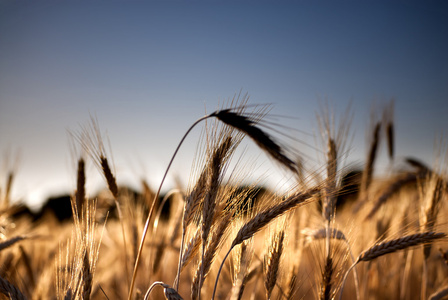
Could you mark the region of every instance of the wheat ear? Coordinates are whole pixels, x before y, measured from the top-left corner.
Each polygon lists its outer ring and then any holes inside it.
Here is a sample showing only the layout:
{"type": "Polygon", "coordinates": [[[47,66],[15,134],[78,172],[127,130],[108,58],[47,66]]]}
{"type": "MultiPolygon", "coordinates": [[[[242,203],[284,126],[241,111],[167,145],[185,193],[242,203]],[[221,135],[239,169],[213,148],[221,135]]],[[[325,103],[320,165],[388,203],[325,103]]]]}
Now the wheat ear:
{"type": "Polygon", "coordinates": [[[77,189],[75,194],[76,196],[76,205],[77,211],[81,211],[84,203],[85,201],[85,197],[86,193],[85,188],[86,177],[85,176],[85,163],[83,158],[82,157],[78,160],[77,179],[77,189]]]}
{"type": "Polygon", "coordinates": [[[14,173],[15,172],[12,171],[8,172],[6,187],[5,191],[4,202],[4,207],[9,207],[10,203],[10,194],[14,177],[14,173]]]}
{"type": "MultiPolygon", "coordinates": [[[[430,177],[423,188],[425,193],[422,193],[422,199],[427,201],[426,206],[423,218],[423,231],[432,231],[434,228],[436,222],[441,200],[443,195],[443,187],[442,189],[443,182],[439,175],[434,172],[428,174],[430,177]]],[[[423,247],[424,261],[423,259],[422,282],[421,295],[422,299],[426,298],[428,281],[428,259],[430,255],[431,249],[431,244],[425,244],[423,247]]]]}
{"type": "Polygon", "coordinates": [[[367,160],[365,168],[363,173],[361,187],[362,192],[365,194],[370,185],[372,177],[374,170],[374,164],[376,159],[378,147],[380,139],[380,134],[381,124],[379,121],[375,126],[372,133],[372,138],[369,150],[368,151],[367,160]]]}
{"type": "Polygon", "coordinates": [[[90,298],[91,291],[92,287],[93,275],[91,271],[91,268],[89,258],[89,254],[88,249],[86,249],[84,255],[82,271],[82,299],[85,300],[89,300],[90,298]]]}
{"type": "Polygon", "coordinates": [[[394,120],[393,122],[394,116],[394,102],[395,101],[391,100],[388,106],[384,109],[383,113],[383,117],[387,141],[387,145],[389,158],[392,161],[394,157],[395,151],[394,127],[394,120]]]}
{"type": "Polygon", "coordinates": [[[1,243],[0,244],[0,251],[1,251],[13,245],[18,242],[26,239],[30,237],[24,236],[17,236],[1,243]]]}
{"type": "Polygon", "coordinates": [[[210,116],[214,117],[226,124],[248,135],[261,149],[265,151],[274,159],[289,169],[295,174],[298,173],[297,164],[287,157],[282,148],[265,132],[255,126],[258,121],[233,111],[230,109],[224,109],[210,114],[210,116]]]}
{"type": "Polygon", "coordinates": [[[357,259],[347,271],[344,276],[340,294],[340,299],[342,299],[343,290],[347,277],[349,273],[356,265],[362,261],[370,261],[387,254],[419,245],[431,243],[439,239],[445,238],[448,236],[444,233],[440,232],[425,232],[407,235],[403,237],[397,238],[392,240],[379,243],[376,244],[360,254],[357,259]]]}
{"type": "Polygon", "coordinates": [[[285,236],[285,230],[280,230],[282,231],[276,232],[272,239],[272,241],[264,260],[264,264],[266,275],[265,282],[265,286],[267,299],[271,299],[271,295],[274,287],[275,287],[277,281],[279,266],[280,268],[280,261],[283,250],[283,244],[285,236]]]}
{"type": "MultiPolygon", "coordinates": [[[[200,176],[191,192],[187,195],[184,206],[182,222],[182,231],[180,251],[179,258],[177,274],[173,285],[176,290],[178,290],[178,280],[183,267],[184,261],[183,255],[185,255],[183,251],[187,226],[190,224],[194,217],[194,214],[199,206],[204,194],[206,189],[208,169],[207,164],[202,171],[200,176]]],[[[199,231],[197,231],[198,242],[200,235],[198,235],[199,231]]],[[[197,242],[198,248],[199,244],[197,242]]]]}
{"type": "Polygon", "coordinates": [[[200,273],[198,298],[200,299],[200,292],[205,274],[209,272],[204,269],[206,265],[205,261],[205,250],[208,237],[212,225],[216,207],[216,200],[220,183],[222,179],[221,176],[222,170],[227,156],[232,144],[232,139],[229,135],[214,152],[210,164],[210,178],[203,204],[201,228],[202,232],[202,260],[201,265],[202,269],[200,273]]]}
{"type": "Polygon", "coordinates": [[[446,233],[440,233],[429,231],[430,232],[425,232],[408,235],[403,237],[388,241],[377,244],[362,253],[358,257],[356,262],[365,261],[369,261],[381,256],[411,247],[418,245],[431,243],[435,240],[440,239],[446,237],[446,233]]]}

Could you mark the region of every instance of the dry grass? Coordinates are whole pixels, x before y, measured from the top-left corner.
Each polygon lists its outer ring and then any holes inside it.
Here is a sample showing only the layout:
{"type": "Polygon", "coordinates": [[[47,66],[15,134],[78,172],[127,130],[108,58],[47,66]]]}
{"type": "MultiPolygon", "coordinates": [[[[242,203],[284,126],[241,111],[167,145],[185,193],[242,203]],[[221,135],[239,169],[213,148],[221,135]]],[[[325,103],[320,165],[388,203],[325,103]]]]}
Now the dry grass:
{"type": "Polygon", "coordinates": [[[120,174],[114,171],[111,154],[105,148],[97,120],[73,135],[83,152],[77,154],[77,179],[71,199],[73,218],[60,224],[50,213],[35,221],[25,215],[19,216],[11,198],[16,168],[5,173],[5,183],[0,186],[0,299],[236,299],[397,299],[404,300],[424,298],[441,299],[447,295],[448,260],[446,191],[447,187],[446,166],[441,162],[432,169],[415,159],[404,159],[405,170],[394,170],[382,178],[374,177],[375,165],[383,138],[390,161],[397,161],[393,119],[393,102],[384,109],[382,122],[374,119],[370,128],[363,178],[353,189],[360,193],[354,195],[343,186],[344,160],[349,158],[349,118],[343,118],[338,127],[328,110],[320,118],[322,171],[307,170],[302,158],[296,159],[280,138],[265,130],[266,106],[256,107],[250,112],[245,100],[209,114],[195,122],[185,136],[196,126],[206,121],[199,155],[194,165],[189,187],[171,191],[162,202],[159,195],[163,180],[156,193],[146,181],[136,180],[142,187],[140,195],[128,192],[118,185],[120,174]],[[251,168],[244,164],[244,157],[239,158],[235,167],[230,167],[241,141],[246,136],[298,181],[287,192],[260,190],[256,183],[244,188],[239,185],[250,175],[251,168]],[[86,193],[85,185],[90,181],[85,171],[91,163],[95,163],[109,191],[94,197],[86,193]],[[337,202],[341,196],[355,195],[343,205],[337,202]],[[165,201],[171,208],[168,213],[162,213],[165,201]]]}

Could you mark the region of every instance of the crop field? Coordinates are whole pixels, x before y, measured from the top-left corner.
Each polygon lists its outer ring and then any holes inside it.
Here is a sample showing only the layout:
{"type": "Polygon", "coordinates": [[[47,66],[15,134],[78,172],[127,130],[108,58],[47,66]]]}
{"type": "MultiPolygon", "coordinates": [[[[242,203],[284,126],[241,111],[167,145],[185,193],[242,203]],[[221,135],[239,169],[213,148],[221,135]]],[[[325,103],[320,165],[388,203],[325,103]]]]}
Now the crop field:
{"type": "MultiPolygon", "coordinates": [[[[61,221],[50,210],[36,217],[28,213],[10,196],[15,174],[13,169],[6,175],[7,181],[0,184],[0,299],[295,299],[444,299],[448,297],[447,190],[447,167],[442,145],[438,161],[429,166],[414,158],[401,158],[401,163],[396,163],[393,102],[371,121],[371,126],[366,130],[367,150],[360,169],[347,168],[343,163],[350,154],[350,116],[335,118],[329,109],[323,109],[318,118],[317,152],[323,157],[321,167],[309,169],[298,151],[285,142],[283,134],[269,120],[269,107],[250,105],[242,99],[202,117],[185,130],[187,136],[192,129],[203,128],[187,187],[182,186],[160,195],[164,182],[152,183],[135,179],[141,187],[138,192],[116,185],[120,175],[113,167],[111,153],[104,144],[105,137],[95,119],[73,135],[73,150],[77,166],[76,187],[69,198],[58,201],[69,209],[69,217],[61,221]],[[286,191],[267,188],[255,182],[247,184],[244,179],[251,176],[251,167],[236,154],[243,139],[274,162],[274,166],[293,179],[286,191]],[[107,191],[94,196],[86,194],[86,163],[95,165],[108,187],[107,191]],[[394,168],[378,170],[379,144],[387,153],[387,159],[394,168]]],[[[182,149],[182,139],[177,149],[167,149],[175,154],[182,149]]],[[[169,175],[171,162],[165,169],[169,175]]]]}

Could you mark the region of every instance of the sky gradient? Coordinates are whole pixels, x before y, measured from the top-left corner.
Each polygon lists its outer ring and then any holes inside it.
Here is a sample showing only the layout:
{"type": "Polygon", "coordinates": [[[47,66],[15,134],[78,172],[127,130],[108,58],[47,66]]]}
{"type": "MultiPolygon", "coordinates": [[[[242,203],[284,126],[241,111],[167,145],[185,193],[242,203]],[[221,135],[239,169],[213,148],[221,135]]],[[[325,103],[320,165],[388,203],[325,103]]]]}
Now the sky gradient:
{"type": "MultiPolygon", "coordinates": [[[[178,142],[186,130],[195,120],[240,92],[250,94],[250,104],[273,103],[272,114],[283,116],[275,121],[311,134],[317,132],[316,112],[325,101],[335,110],[337,119],[351,102],[353,116],[352,127],[354,134],[349,163],[361,163],[365,153],[365,134],[373,104],[379,109],[392,98],[395,102],[397,155],[418,157],[430,165],[433,161],[434,141],[445,133],[448,126],[448,5],[446,1],[281,1],[212,1],[208,2],[196,1],[75,1],[2,1],[0,6],[0,179],[4,187],[6,172],[18,154],[17,175],[13,188],[14,197],[35,205],[47,196],[71,191],[75,186],[75,172],[68,131],[77,132],[88,123],[92,115],[96,116],[102,131],[109,137],[118,181],[127,183],[144,176],[156,187],[178,142]]],[[[187,141],[173,168],[173,173],[188,178],[200,131],[199,127],[187,141]]],[[[87,181],[92,192],[104,183],[90,163],[87,181]]],[[[310,145],[314,139],[305,134],[296,136],[310,145]]],[[[249,152],[263,157],[253,144],[248,143],[249,152]]],[[[307,155],[317,157],[309,146],[307,155]]]]}

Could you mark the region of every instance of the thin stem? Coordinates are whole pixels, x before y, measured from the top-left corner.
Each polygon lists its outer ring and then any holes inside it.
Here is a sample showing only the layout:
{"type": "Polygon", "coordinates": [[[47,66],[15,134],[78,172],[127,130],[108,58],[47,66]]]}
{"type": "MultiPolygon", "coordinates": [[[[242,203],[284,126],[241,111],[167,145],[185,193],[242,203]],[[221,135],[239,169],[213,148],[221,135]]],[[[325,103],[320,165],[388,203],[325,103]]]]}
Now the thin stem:
{"type": "MultiPolygon", "coordinates": [[[[358,273],[356,269],[356,267],[355,266],[353,271],[354,273],[355,286],[356,294],[356,299],[359,300],[360,300],[359,282],[359,278],[358,273]]],[[[349,250],[352,261],[354,263],[356,262],[352,252],[351,249],[350,245],[349,245],[348,241],[345,241],[347,245],[348,249],[349,250]]]]}
{"type": "Polygon", "coordinates": [[[178,291],[179,281],[180,279],[181,267],[183,256],[183,249],[185,241],[185,230],[182,225],[182,235],[180,249],[179,253],[179,257],[178,268],[174,283],[174,285],[173,285],[175,290],[178,291]]]}
{"type": "Polygon", "coordinates": [[[349,269],[348,269],[343,278],[341,289],[340,293],[339,300],[342,300],[342,297],[345,284],[346,280],[347,279],[350,272],[357,264],[360,261],[358,260],[356,261],[355,261],[349,269]]]}
{"type": "Polygon", "coordinates": [[[188,135],[195,126],[202,121],[210,117],[210,115],[205,115],[194,122],[191,127],[190,127],[182,138],[175,151],[168,165],[157,192],[152,203],[144,228],[142,235],[141,240],[136,259],[129,293],[128,300],[132,299],[134,285],[138,269],[138,266],[142,251],[147,232],[148,232],[150,219],[151,219],[155,205],[160,193],[163,184],[166,178],[168,172],[180,147],[188,135]]]}
{"type": "Polygon", "coordinates": [[[225,262],[225,261],[232,250],[233,248],[232,246],[226,254],[222,262],[218,271],[217,276],[215,282],[214,288],[211,300],[214,300],[215,295],[217,287],[219,277],[223,266],[225,262]]]}

